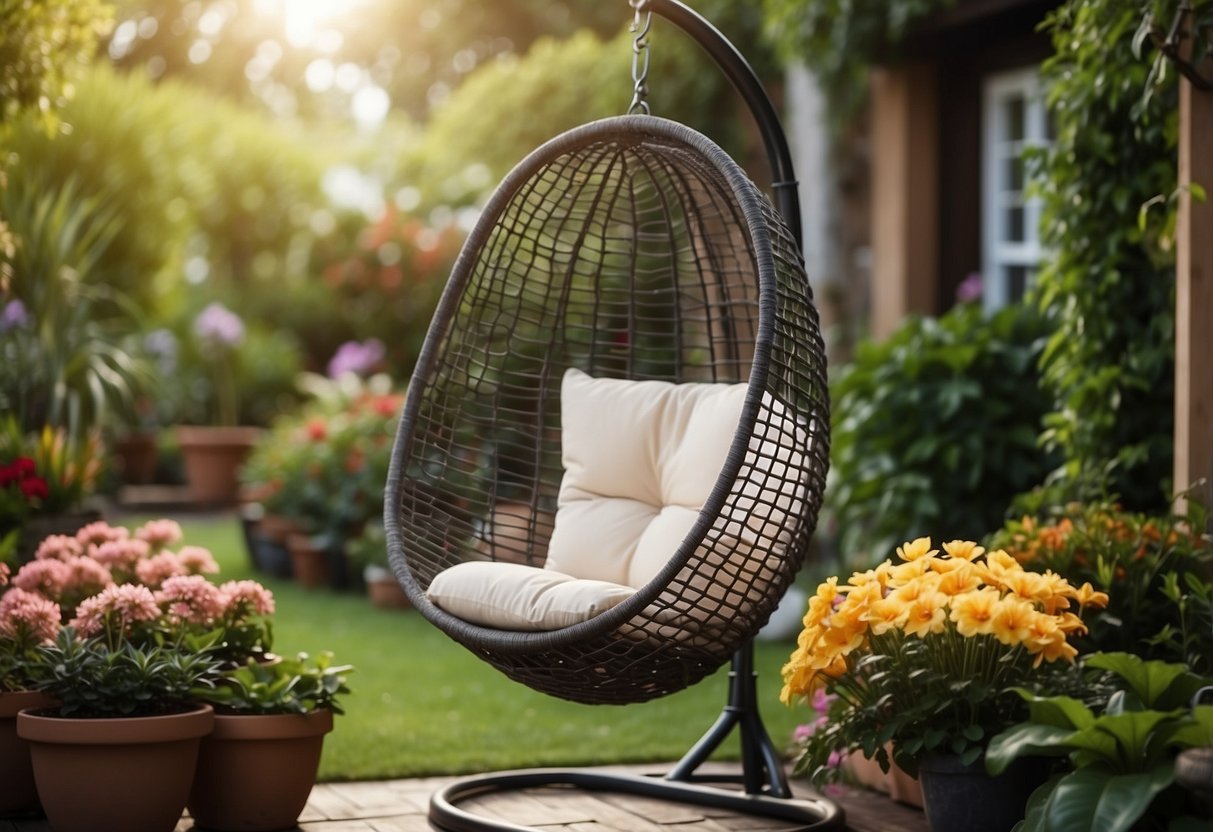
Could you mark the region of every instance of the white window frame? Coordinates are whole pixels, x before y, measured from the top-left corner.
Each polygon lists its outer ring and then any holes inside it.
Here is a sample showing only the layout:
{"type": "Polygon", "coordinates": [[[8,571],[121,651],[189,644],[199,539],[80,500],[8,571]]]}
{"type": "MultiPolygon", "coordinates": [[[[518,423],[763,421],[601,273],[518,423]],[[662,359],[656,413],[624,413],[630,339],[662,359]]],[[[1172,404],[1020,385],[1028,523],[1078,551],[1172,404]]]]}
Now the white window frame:
{"type": "MultiPolygon", "coordinates": [[[[989,312],[996,311],[1014,300],[1005,268],[1020,266],[1032,271],[1040,264],[1044,253],[1039,238],[1040,203],[1038,199],[1026,199],[1024,192],[1012,190],[1006,161],[1030,146],[1047,144],[1049,140],[1047,114],[1038,67],[1029,67],[987,76],[983,83],[982,122],[982,288],[983,306],[989,312]],[[1006,103],[1017,96],[1024,99],[1024,137],[1008,141],[1006,103]],[[1022,204],[1024,208],[1023,241],[1009,240],[1003,226],[1006,207],[1022,204]]],[[[1022,186],[1027,187],[1026,172],[1022,186]]]]}

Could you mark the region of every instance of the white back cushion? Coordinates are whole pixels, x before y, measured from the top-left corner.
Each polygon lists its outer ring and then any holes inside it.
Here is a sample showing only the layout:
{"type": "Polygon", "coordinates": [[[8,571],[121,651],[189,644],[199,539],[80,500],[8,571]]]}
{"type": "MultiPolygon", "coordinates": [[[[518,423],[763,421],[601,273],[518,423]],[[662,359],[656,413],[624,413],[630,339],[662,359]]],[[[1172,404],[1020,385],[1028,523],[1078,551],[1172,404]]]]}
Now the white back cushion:
{"type": "Polygon", "coordinates": [[[561,573],[640,588],[658,573],[684,539],[719,476],[738,425],[747,385],[594,379],[577,369],[567,370],[562,383],[562,460],[565,471],[546,566],[561,573]]]}

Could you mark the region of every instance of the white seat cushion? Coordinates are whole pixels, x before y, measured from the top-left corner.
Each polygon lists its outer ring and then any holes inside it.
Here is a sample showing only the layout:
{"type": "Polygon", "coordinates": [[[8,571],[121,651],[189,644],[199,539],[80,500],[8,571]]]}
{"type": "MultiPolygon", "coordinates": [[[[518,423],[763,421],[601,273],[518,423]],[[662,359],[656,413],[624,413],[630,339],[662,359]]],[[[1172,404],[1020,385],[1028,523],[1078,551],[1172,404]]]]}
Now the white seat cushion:
{"type": "Polygon", "coordinates": [[[555,630],[587,620],[630,598],[636,592],[633,588],[603,581],[579,579],[552,570],[505,562],[474,561],[458,564],[439,573],[427,590],[427,598],[438,607],[463,620],[499,629],[527,631],[555,630]]]}

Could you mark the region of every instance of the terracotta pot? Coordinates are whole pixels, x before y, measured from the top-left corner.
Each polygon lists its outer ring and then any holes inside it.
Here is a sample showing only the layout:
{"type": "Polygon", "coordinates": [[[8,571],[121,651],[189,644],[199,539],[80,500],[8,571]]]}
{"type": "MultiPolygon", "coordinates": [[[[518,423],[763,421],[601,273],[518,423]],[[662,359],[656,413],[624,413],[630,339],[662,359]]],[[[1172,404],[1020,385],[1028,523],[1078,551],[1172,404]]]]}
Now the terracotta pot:
{"type": "Polygon", "coordinates": [[[155,476],[159,450],[155,435],[145,431],[131,431],[114,440],[112,449],[115,469],[125,484],[140,485],[151,483],[155,476]]]}
{"type": "Polygon", "coordinates": [[[333,714],[328,709],[305,715],[216,715],[213,732],[202,741],[197,771],[188,804],[190,814],[199,828],[235,832],[255,832],[293,828],[307,801],[316,779],[324,737],[333,728],[333,714]]]}
{"type": "Polygon", "coordinates": [[[287,547],[290,551],[292,571],[296,581],[301,587],[312,589],[328,586],[329,581],[329,553],[326,549],[316,546],[309,535],[298,533],[291,533],[287,539],[287,547]]]}
{"type": "Polygon", "coordinates": [[[400,585],[391,571],[380,566],[371,565],[366,567],[363,572],[368,598],[373,606],[391,609],[408,609],[412,606],[404,590],[400,585]]]}
{"type": "Polygon", "coordinates": [[[298,523],[291,518],[281,515],[269,513],[265,513],[258,522],[258,529],[263,535],[271,540],[285,545],[286,541],[290,534],[301,532],[298,523]]]}
{"type": "Polygon", "coordinates": [[[94,719],[67,719],[25,709],[17,717],[17,734],[29,742],[37,790],[51,827],[57,832],[172,832],[181,818],[194,775],[200,739],[211,731],[215,716],[210,706],[204,705],[185,713],[159,716],[94,719]]]}
{"type": "MultiPolygon", "coordinates": [[[[921,808],[923,804],[922,790],[918,780],[907,773],[892,760],[888,773],[883,772],[877,760],[865,758],[861,752],[855,752],[846,756],[843,764],[851,779],[863,787],[889,794],[894,800],[921,808]]],[[[887,750],[891,754],[891,746],[887,750]]]]}
{"type": "Polygon", "coordinates": [[[182,426],[177,428],[177,437],[192,498],[195,502],[215,504],[229,504],[237,501],[240,495],[239,471],[263,430],[252,427],[182,426]]]}
{"type": "Polygon", "coordinates": [[[0,785],[0,816],[29,813],[39,810],[39,802],[34,780],[29,746],[27,742],[16,735],[16,720],[19,710],[50,707],[55,701],[39,691],[0,692],[0,785]]]}

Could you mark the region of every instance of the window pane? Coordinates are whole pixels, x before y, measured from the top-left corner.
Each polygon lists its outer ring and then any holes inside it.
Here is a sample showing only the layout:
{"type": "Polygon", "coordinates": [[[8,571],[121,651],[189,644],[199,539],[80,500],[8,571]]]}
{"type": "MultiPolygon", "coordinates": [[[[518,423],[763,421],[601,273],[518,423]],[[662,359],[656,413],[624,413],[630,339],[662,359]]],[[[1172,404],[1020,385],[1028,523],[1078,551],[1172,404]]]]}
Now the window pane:
{"type": "Polygon", "coordinates": [[[1010,191],[1021,192],[1024,186],[1024,162],[1021,154],[1016,154],[1006,159],[1006,172],[1005,189],[1010,191]]]}
{"type": "Polygon", "coordinates": [[[1004,104],[1006,119],[1006,134],[1003,138],[1008,141],[1019,141],[1025,137],[1025,98],[1021,95],[1008,96],[1004,104]]]}
{"type": "Polygon", "coordinates": [[[1025,228],[1025,211],[1023,205],[1016,205],[1006,209],[1005,214],[1005,241],[1010,242],[1023,242],[1025,238],[1024,234],[1025,228]]]}
{"type": "Polygon", "coordinates": [[[1007,295],[1008,301],[1013,303],[1021,300],[1025,293],[1032,271],[1029,267],[1021,265],[1006,266],[1004,272],[1007,288],[1007,295]]]}

